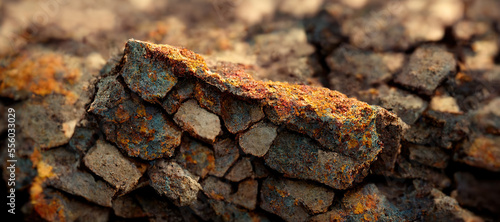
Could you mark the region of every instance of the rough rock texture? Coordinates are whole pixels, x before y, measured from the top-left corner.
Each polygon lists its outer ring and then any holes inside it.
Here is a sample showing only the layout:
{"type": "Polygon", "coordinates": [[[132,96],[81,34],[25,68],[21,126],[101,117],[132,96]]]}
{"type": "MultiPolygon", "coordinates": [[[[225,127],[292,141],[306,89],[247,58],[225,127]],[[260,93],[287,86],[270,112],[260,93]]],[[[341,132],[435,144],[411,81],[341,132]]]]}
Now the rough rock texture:
{"type": "Polygon", "coordinates": [[[185,206],[190,204],[196,199],[198,191],[201,190],[201,185],[198,183],[196,178],[188,171],[184,169],[175,162],[171,162],[162,160],[156,162],[149,171],[149,176],[151,180],[151,186],[159,193],[166,196],[171,199],[177,204],[181,206],[185,206]]]}
{"type": "Polygon", "coordinates": [[[266,154],[277,135],[277,127],[271,124],[261,123],[255,125],[247,131],[239,136],[238,141],[240,146],[245,153],[260,157],[264,156],[266,154]]]}
{"type": "Polygon", "coordinates": [[[409,63],[403,70],[401,74],[396,77],[395,81],[409,88],[420,92],[427,95],[432,95],[434,91],[444,78],[455,73],[456,67],[456,62],[453,54],[449,53],[443,46],[433,45],[425,45],[416,49],[410,58],[409,63]]]}
{"type": "Polygon", "coordinates": [[[178,110],[174,116],[174,121],[184,130],[189,132],[193,136],[212,143],[214,142],[216,137],[220,134],[221,130],[221,126],[220,121],[218,116],[202,108],[197,104],[196,100],[190,100],[183,103],[178,110]]]}
{"type": "Polygon", "coordinates": [[[165,1],[20,1],[0,1],[0,126],[4,145],[12,141],[8,135],[15,126],[15,154],[5,146],[0,151],[4,195],[9,195],[9,188],[16,188],[16,221],[279,221],[296,219],[330,221],[498,221],[498,162],[500,58],[500,30],[497,0],[309,0],[231,1],[227,0],[165,1]],[[164,161],[175,163],[202,187],[196,192],[177,192],[176,200],[161,195],[153,187],[167,180],[151,177],[155,164],[164,161]],[[221,126],[188,124],[174,121],[179,108],[190,101],[219,121],[221,126]],[[299,187],[299,194],[283,189],[276,193],[266,191],[270,178],[283,182],[285,188],[299,187]],[[317,187],[336,194],[334,200],[323,204],[307,198],[322,192],[317,187]],[[182,46],[202,55],[206,60],[185,49],[137,42],[125,43],[130,36],[156,43],[182,46]],[[305,151],[282,145],[297,142],[302,137],[309,144],[305,151]],[[102,140],[115,150],[98,156],[102,140]],[[123,177],[134,164],[142,177],[123,177]],[[15,185],[8,184],[13,180],[9,159],[16,159],[15,185]],[[10,124],[7,111],[15,108],[15,125],[10,124]],[[331,171],[339,177],[333,179],[320,173],[331,171]],[[128,167],[113,167],[123,159],[128,167]],[[272,194],[273,198],[261,198],[264,191],[272,194]],[[318,86],[340,91],[346,97],[318,86]],[[266,200],[270,210],[261,208],[266,200]],[[191,200],[180,206],[180,199],[191,200]],[[200,132],[212,133],[205,138],[200,132]]]}
{"type": "Polygon", "coordinates": [[[103,141],[99,140],[94,148],[90,149],[84,158],[85,165],[91,170],[116,188],[128,192],[134,188],[142,174],[142,173],[135,164],[123,156],[114,146],[103,141]]]}

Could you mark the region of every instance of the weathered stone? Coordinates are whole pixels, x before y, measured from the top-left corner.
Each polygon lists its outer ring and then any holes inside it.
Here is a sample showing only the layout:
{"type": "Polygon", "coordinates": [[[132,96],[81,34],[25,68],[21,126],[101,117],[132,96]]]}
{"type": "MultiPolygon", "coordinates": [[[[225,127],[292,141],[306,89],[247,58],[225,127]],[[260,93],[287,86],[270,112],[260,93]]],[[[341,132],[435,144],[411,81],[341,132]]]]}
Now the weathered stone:
{"type": "Polygon", "coordinates": [[[222,201],[216,200],[209,200],[209,202],[218,217],[217,220],[224,221],[239,221],[237,222],[251,221],[268,222],[270,221],[266,216],[256,213],[245,210],[238,207],[233,204],[222,201]]]}
{"type": "Polygon", "coordinates": [[[264,158],[267,165],[288,177],[302,179],[309,179],[314,180],[332,187],[336,189],[345,189],[350,187],[355,182],[367,175],[366,162],[356,160],[337,152],[325,151],[314,141],[309,138],[299,134],[288,132],[280,132],[275,140],[268,153],[264,158]]]}
{"type": "Polygon", "coordinates": [[[209,172],[209,174],[218,177],[223,177],[229,168],[236,162],[239,157],[239,150],[235,141],[229,139],[225,139],[217,142],[213,145],[214,150],[215,162],[215,166],[212,171],[209,172]]]}
{"type": "MultiPolygon", "coordinates": [[[[341,45],[330,55],[326,59],[328,65],[331,71],[328,77],[331,88],[337,90],[350,96],[356,96],[360,90],[366,90],[375,85],[388,81],[392,76],[393,72],[389,67],[384,60],[385,53],[376,53],[369,51],[361,50],[351,46],[345,45],[341,45]]],[[[399,59],[402,64],[404,56],[400,55],[399,59]]],[[[386,53],[389,57],[392,54],[386,53]]],[[[398,59],[392,59],[393,62],[398,59]]]]}
{"type": "Polygon", "coordinates": [[[458,172],[453,175],[457,184],[456,190],[452,191],[452,196],[456,199],[461,206],[465,206],[475,208],[481,210],[485,210],[489,211],[493,213],[498,213],[498,209],[500,208],[500,181],[498,178],[478,179],[473,175],[469,173],[463,172],[458,172]]]}
{"type": "Polygon", "coordinates": [[[181,105],[177,112],[174,116],[174,120],[183,130],[187,131],[194,137],[213,143],[215,139],[221,132],[221,126],[220,121],[218,116],[202,108],[197,104],[196,100],[188,100],[181,105]]]}
{"type": "Polygon", "coordinates": [[[270,173],[268,169],[265,166],[263,162],[264,161],[254,159],[253,163],[253,167],[255,174],[255,178],[266,178],[268,177],[270,173]]]}
{"type": "Polygon", "coordinates": [[[216,178],[210,176],[203,181],[201,185],[203,187],[203,191],[209,198],[217,200],[223,200],[228,198],[230,193],[231,193],[231,185],[227,183],[223,182],[216,178]]]}
{"type": "Polygon", "coordinates": [[[404,221],[404,217],[401,216],[397,208],[392,204],[387,199],[378,189],[374,184],[368,184],[364,186],[347,192],[341,202],[341,205],[326,213],[317,215],[311,218],[310,221],[318,222],[323,221],[404,221]]]}
{"type": "Polygon", "coordinates": [[[396,88],[390,88],[386,85],[382,85],[382,86],[376,89],[372,89],[365,91],[361,92],[361,99],[370,103],[370,104],[374,104],[379,105],[393,112],[407,124],[411,124],[415,123],[427,107],[428,103],[419,97],[396,88]]]}
{"type": "Polygon", "coordinates": [[[258,123],[253,126],[247,131],[241,134],[238,138],[239,144],[242,149],[245,153],[260,157],[264,156],[266,154],[275,138],[277,135],[277,127],[272,124],[264,123],[258,123]]]}
{"type": "Polygon", "coordinates": [[[444,78],[455,73],[456,63],[454,56],[447,51],[445,47],[436,45],[425,45],[418,47],[411,56],[408,64],[398,76],[396,77],[395,82],[401,84],[410,89],[415,90],[426,95],[432,95],[434,91],[444,78]]]}
{"type": "Polygon", "coordinates": [[[134,92],[140,95],[146,101],[154,103],[159,103],[174,86],[177,82],[177,78],[171,69],[169,64],[159,58],[153,53],[150,51],[145,49],[146,43],[135,41],[130,41],[125,48],[124,64],[121,68],[120,73],[128,87],[134,92]]]}
{"type": "Polygon", "coordinates": [[[157,160],[154,164],[149,171],[149,176],[151,181],[151,185],[159,194],[167,196],[170,199],[177,205],[182,206],[186,206],[191,204],[196,200],[198,191],[202,189],[201,185],[197,181],[193,175],[175,162],[171,162],[166,160],[157,160]]]}
{"type": "Polygon", "coordinates": [[[234,182],[238,182],[242,180],[252,176],[253,175],[253,171],[251,162],[249,158],[243,158],[238,162],[236,163],[225,177],[227,179],[234,182]]]}
{"type": "Polygon", "coordinates": [[[420,163],[429,166],[442,169],[446,168],[447,165],[450,158],[449,157],[441,148],[435,147],[430,147],[418,145],[410,145],[409,144],[408,149],[410,153],[409,155],[409,159],[420,163]]]}
{"type": "Polygon", "coordinates": [[[63,148],[53,149],[42,153],[42,160],[41,160],[46,167],[52,169],[50,178],[47,179],[47,184],[51,186],[71,194],[83,197],[89,201],[103,206],[110,207],[112,206],[112,199],[116,192],[117,191],[102,180],[97,180],[89,173],[77,169],[78,164],[78,160],[74,153],[71,153],[63,148]]]}
{"type": "Polygon", "coordinates": [[[128,195],[124,195],[124,196],[117,197],[117,198],[113,200],[113,204],[112,207],[115,215],[120,217],[127,218],[135,218],[144,217],[147,215],[146,214],[139,204],[137,200],[132,196],[128,195]]]}
{"type": "Polygon", "coordinates": [[[109,221],[110,213],[109,208],[105,208],[90,204],[86,202],[78,200],[51,188],[45,188],[43,192],[32,198],[33,209],[38,215],[40,217],[47,221],[87,221],[104,222],[109,221]]]}
{"type": "Polygon", "coordinates": [[[260,207],[267,211],[274,213],[278,215],[287,221],[304,221],[308,218],[310,214],[314,214],[326,211],[333,201],[334,193],[326,188],[313,185],[302,181],[299,182],[283,179],[268,178],[263,182],[261,190],[261,202],[260,207]]]}
{"type": "Polygon", "coordinates": [[[427,181],[435,187],[442,189],[449,187],[451,184],[451,180],[443,172],[431,167],[421,164],[417,162],[410,161],[401,156],[398,157],[397,165],[399,166],[392,176],[398,178],[415,179],[419,179],[427,181]]]}
{"type": "Polygon", "coordinates": [[[204,108],[205,108],[218,115],[221,115],[222,109],[222,100],[223,102],[222,94],[219,89],[213,86],[206,84],[198,82],[195,87],[195,97],[200,105],[204,108]]]}
{"type": "Polygon", "coordinates": [[[163,157],[169,157],[173,155],[175,147],[179,145],[181,141],[181,132],[174,123],[166,118],[158,108],[141,104],[139,100],[127,94],[124,88],[114,75],[104,78],[97,84],[98,90],[94,100],[90,107],[89,111],[97,115],[103,126],[103,130],[108,140],[116,144],[120,148],[124,150],[129,156],[150,160],[163,157]]]}
{"type": "Polygon", "coordinates": [[[231,97],[226,97],[222,103],[222,111],[221,116],[227,129],[232,133],[235,134],[247,129],[252,124],[259,121],[264,117],[264,113],[259,105],[260,104],[253,104],[231,97]]]}
{"type": "Polygon", "coordinates": [[[95,138],[99,131],[98,129],[99,127],[97,121],[92,115],[88,115],[80,121],[76,126],[72,138],[69,140],[68,145],[71,148],[82,153],[86,153],[90,148],[94,146],[95,142],[95,138]]]}
{"type": "Polygon", "coordinates": [[[165,109],[167,113],[171,115],[175,113],[183,102],[188,99],[192,97],[194,94],[194,89],[195,83],[192,82],[187,80],[180,80],[179,84],[175,85],[173,89],[168,93],[164,100],[161,104],[164,109],[165,109]]]}
{"type": "Polygon", "coordinates": [[[442,221],[446,220],[461,221],[470,221],[479,222],[484,220],[475,215],[471,212],[461,207],[457,201],[453,198],[446,195],[440,191],[436,189],[431,189],[430,195],[433,199],[434,206],[427,212],[423,219],[426,221],[442,221]]]}
{"type": "Polygon", "coordinates": [[[189,209],[193,211],[195,215],[199,216],[201,218],[206,221],[213,219],[215,217],[215,213],[210,204],[207,197],[201,192],[199,192],[196,201],[189,205],[189,209]]]}
{"type": "Polygon", "coordinates": [[[215,168],[215,160],[214,156],[213,151],[201,143],[188,137],[184,137],[180,148],[180,152],[176,158],[176,161],[182,166],[187,169],[192,173],[203,178],[211,171],[215,168]]]}
{"type": "Polygon", "coordinates": [[[258,181],[252,179],[248,179],[239,183],[237,192],[229,196],[228,201],[235,204],[246,208],[250,210],[254,210],[256,206],[257,202],[258,188],[258,181]]]}
{"type": "Polygon", "coordinates": [[[142,174],[133,162],[124,157],[114,146],[101,140],[98,140],[96,146],[87,153],[84,158],[84,162],[87,167],[106,181],[118,189],[128,192],[134,188],[142,174]]]}
{"type": "Polygon", "coordinates": [[[472,138],[470,142],[463,143],[460,151],[454,154],[454,159],[465,163],[472,166],[486,169],[497,172],[500,171],[500,136],[476,136],[478,137],[472,138]]]}

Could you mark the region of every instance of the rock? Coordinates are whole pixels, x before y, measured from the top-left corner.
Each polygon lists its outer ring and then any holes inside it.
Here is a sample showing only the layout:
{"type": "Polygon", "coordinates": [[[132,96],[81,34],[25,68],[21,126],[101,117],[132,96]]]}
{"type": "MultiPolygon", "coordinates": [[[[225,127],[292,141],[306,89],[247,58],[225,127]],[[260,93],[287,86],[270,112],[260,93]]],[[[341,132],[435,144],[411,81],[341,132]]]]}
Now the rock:
{"type": "Polygon", "coordinates": [[[483,220],[475,215],[471,212],[465,209],[461,208],[458,202],[454,199],[446,195],[440,191],[436,189],[431,189],[430,196],[434,198],[433,203],[434,201],[434,206],[430,209],[423,220],[432,221],[454,220],[459,221],[470,221],[479,222],[483,220]]]}
{"type": "Polygon", "coordinates": [[[225,177],[227,179],[234,182],[238,182],[242,180],[252,176],[253,175],[253,171],[251,162],[249,158],[242,158],[241,160],[236,163],[225,177]]]}
{"type": "Polygon", "coordinates": [[[443,80],[447,76],[455,74],[456,62],[453,54],[447,52],[445,47],[437,45],[425,45],[416,49],[414,53],[411,56],[408,64],[396,78],[394,81],[412,90],[415,90],[426,95],[432,95],[434,91],[443,80]]]}
{"type": "Polygon", "coordinates": [[[264,114],[261,107],[257,104],[253,104],[243,101],[229,97],[222,101],[222,111],[221,116],[227,129],[232,133],[235,134],[247,129],[252,124],[259,121],[264,118],[264,114]]]}
{"type": "Polygon", "coordinates": [[[500,112],[498,108],[500,105],[500,99],[496,98],[488,102],[488,103],[481,107],[476,111],[472,113],[472,122],[475,123],[476,127],[483,132],[496,135],[500,135],[500,112]]]}
{"type": "Polygon", "coordinates": [[[112,207],[115,215],[120,217],[127,218],[137,218],[144,217],[147,215],[146,214],[136,199],[132,196],[128,195],[124,195],[124,196],[117,197],[117,198],[113,200],[113,204],[112,207]]]}
{"type": "Polygon", "coordinates": [[[348,191],[344,196],[339,206],[334,207],[331,211],[311,217],[310,221],[365,221],[404,221],[404,218],[398,210],[378,189],[376,185],[372,184],[367,184],[359,188],[348,191]]]}
{"type": "Polygon", "coordinates": [[[499,197],[500,182],[497,178],[479,179],[475,178],[475,176],[469,173],[465,172],[458,172],[453,175],[457,184],[456,190],[452,191],[452,195],[458,202],[462,206],[474,208],[480,210],[485,210],[489,211],[493,213],[497,213],[500,206],[500,195],[499,197]]]}
{"type": "Polygon", "coordinates": [[[221,126],[220,121],[218,116],[200,107],[195,100],[189,100],[184,102],[174,116],[174,121],[184,130],[188,132],[193,136],[202,140],[212,143],[214,142],[216,137],[221,133],[221,126]]]}
{"type": "Polygon", "coordinates": [[[261,201],[260,208],[278,215],[286,221],[304,221],[312,214],[326,211],[328,207],[332,203],[334,194],[333,192],[323,187],[320,187],[303,182],[298,182],[282,179],[271,178],[265,179],[262,185],[261,192],[261,201]]]}
{"type": "Polygon", "coordinates": [[[188,170],[195,175],[199,176],[203,178],[211,171],[215,168],[215,160],[214,155],[212,150],[201,143],[195,140],[185,137],[181,145],[179,154],[177,155],[176,160],[179,164],[188,170]]]}
{"type": "Polygon", "coordinates": [[[182,206],[186,206],[192,204],[196,200],[198,191],[202,189],[201,185],[197,181],[194,176],[175,162],[172,162],[164,160],[157,160],[154,164],[149,171],[149,175],[151,183],[151,185],[159,194],[167,196],[170,199],[177,205],[182,206]]]}
{"type": "Polygon", "coordinates": [[[250,210],[254,210],[257,204],[258,186],[259,185],[257,180],[249,179],[244,181],[243,181],[238,184],[238,189],[236,193],[230,195],[228,199],[228,202],[244,207],[250,210]]]}
{"type": "Polygon", "coordinates": [[[500,171],[500,137],[496,136],[484,136],[480,135],[472,138],[470,142],[463,143],[461,149],[454,155],[454,159],[472,166],[482,168],[496,172],[500,171]]]}
{"type": "Polygon", "coordinates": [[[179,84],[175,85],[171,91],[169,92],[161,104],[164,109],[165,109],[167,113],[171,115],[175,113],[183,102],[188,99],[194,96],[194,89],[195,83],[185,80],[187,81],[180,80],[179,84]]]}
{"type": "Polygon", "coordinates": [[[299,134],[288,132],[280,132],[275,140],[268,153],[264,158],[266,165],[279,172],[283,173],[287,177],[302,179],[310,179],[327,185],[336,189],[348,189],[354,182],[359,180],[364,177],[367,173],[368,168],[364,168],[367,164],[361,161],[357,161],[352,158],[336,152],[327,151],[323,151],[319,145],[309,138],[299,134]]]}
{"type": "Polygon", "coordinates": [[[50,173],[51,176],[46,180],[46,184],[71,194],[85,198],[89,201],[103,206],[110,207],[112,206],[112,199],[117,191],[102,180],[96,180],[92,174],[76,169],[79,163],[76,155],[63,148],[53,149],[42,153],[41,165],[51,170],[50,173]]]}
{"type": "Polygon", "coordinates": [[[87,153],[83,159],[86,166],[91,170],[116,188],[122,190],[126,193],[133,189],[142,175],[142,174],[133,162],[124,157],[114,146],[101,140],[98,140],[96,146],[87,153]]]}
{"type": "Polygon", "coordinates": [[[456,100],[452,97],[448,96],[436,96],[434,97],[433,97],[430,103],[430,109],[437,111],[442,112],[457,114],[461,114],[463,112],[461,112],[456,100]]]}
{"type": "Polygon", "coordinates": [[[38,213],[38,216],[48,221],[88,221],[105,222],[110,220],[110,211],[109,209],[90,204],[84,201],[78,200],[51,188],[45,188],[41,194],[37,195],[33,203],[33,210],[38,213]]]}
{"type": "Polygon", "coordinates": [[[427,181],[435,187],[442,189],[449,187],[451,185],[451,181],[444,172],[440,171],[435,168],[424,165],[417,162],[410,161],[401,156],[398,158],[397,165],[399,166],[392,176],[398,178],[415,179],[419,179],[427,181]]]}
{"type": "Polygon", "coordinates": [[[125,50],[126,56],[120,73],[128,87],[134,92],[140,95],[145,100],[152,103],[159,103],[174,86],[177,82],[177,77],[172,72],[174,71],[170,69],[168,62],[167,64],[159,58],[152,54],[150,50],[146,50],[145,47],[152,46],[138,41],[134,41],[126,45],[125,50]]]}
{"type": "Polygon", "coordinates": [[[230,139],[225,139],[219,141],[215,143],[213,147],[214,151],[215,162],[215,166],[212,171],[209,172],[209,174],[218,177],[223,177],[227,171],[236,161],[239,157],[239,150],[236,143],[230,139]]]}
{"type": "Polygon", "coordinates": [[[222,201],[214,200],[209,200],[210,205],[214,209],[215,213],[218,217],[216,220],[225,221],[242,221],[240,222],[249,221],[256,221],[269,222],[270,220],[264,215],[258,213],[250,212],[244,209],[238,207],[233,204],[222,201]]]}
{"type": "MultiPolygon", "coordinates": [[[[331,71],[329,74],[329,82],[332,89],[337,90],[350,96],[356,96],[359,90],[366,90],[377,84],[383,83],[391,79],[393,73],[389,68],[384,59],[385,54],[379,53],[374,53],[370,51],[362,50],[356,48],[348,45],[342,45],[326,58],[327,63],[331,71]]],[[[402,62],[405,57],[401,55],[399,60],[402,62]]],[[[391,55],[388,52],[387,55],[391,55]]],[[[393,59],[394,61],[398,59],[393,59]]]]}
{"type": "Polygon", "coordinates": [[[435,147],[430,147],[418,145],[409,145],[408,147],[409,153],[410,151],[409,158],[410,160],[418,162],[425,165],[441,169],[447,168],[446,167],[450,158],[449,157],[441,148],[435,147]]]}
{"type": "Polygon", "coordinates": [[[139,100],[127,94],[121,83],[116,80],[117,76],[109,76],[104,78],[97,84],[98,90],[94,100],[90,106],[89,112],[95,113],[103,126],[103,130],[108,140],[116,144],[119,148],[123,150],[130,156],[135,157],[139,157],[146,160],[150,160],[163,157],[169,157],[173,155],[175,146],[176,147],[181,143],[181,132],[175,124],[166,118],[158,108],[141,104],[139,100]]]}
{"type": "Polygon", "coordinates": [[[194,93],[197,100],[201,107],[205,108],[218,115],[221,115],[222,105],[223,98],[222,98],[220,90],[215,87],[198,83],[195,87],[195,91],[194,93]]]}
{"type": "Polygon", "coordinates": [[[202,183],[201,186],[203,187],[203,191],[209,198],[217,200],[223,200],[228,198],[230,193],[231,193],[231,185],[227,183],[221,181],[215,177],[209,176],[211,177],[207,177],[202,183]]]}
{"type": "Polygon", "coordinates": [[[272,124],[262,123],[258,123],[253,126],[247,131],[241,134],[238,138],[239,144],[243,151],[243,152],[259,157],[261,157],[265,155],[269,149],[277,134],[277,127],[272,124]]]}
{"type": "Polygon", "coordinates": [[[374,104],[379,105],[393,112],[407,124],[411,124],[415,123],[427,107],[428,103],[419,97],[399,89],[395,88],[390,88],[385,85],[381,85],[378,89],[371,89],[367,91],[361,92],[361,99],[370,103],[370,104],[374,104]]]}
{"type": "Polygon", "coordinates": [[[76,125],[73,136],[71,138],[68,143],[68,147],[72,149],[81,153],[86,153],[89,149],[95,145],[96,139],[97,134],[99,133],[97,120],[91,115],[87,115],[76,125]]]}

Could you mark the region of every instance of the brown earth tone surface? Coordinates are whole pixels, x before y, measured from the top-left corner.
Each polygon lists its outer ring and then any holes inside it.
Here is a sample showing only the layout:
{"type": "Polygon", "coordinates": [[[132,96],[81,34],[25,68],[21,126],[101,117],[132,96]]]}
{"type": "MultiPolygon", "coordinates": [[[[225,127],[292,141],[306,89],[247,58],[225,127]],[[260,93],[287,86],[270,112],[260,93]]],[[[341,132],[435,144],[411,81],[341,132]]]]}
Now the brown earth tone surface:
{"type": "Polygon", "coordinates": [[[15,216],[4,209],[2,213],[21,221],[500,221],[500,13],[500,2],[495,0],[310,0],[227,0],[111,1],[21,0],[0,0],[0,110],[2,188],[7,197],[10,188],[16,188],[15,216]],[[15,109],[15,154],[9,157],[8,112],[9,108],[15,109]],[[11,176],[9,159],[16,159],[15,186],[8,183],[11,176]]]}

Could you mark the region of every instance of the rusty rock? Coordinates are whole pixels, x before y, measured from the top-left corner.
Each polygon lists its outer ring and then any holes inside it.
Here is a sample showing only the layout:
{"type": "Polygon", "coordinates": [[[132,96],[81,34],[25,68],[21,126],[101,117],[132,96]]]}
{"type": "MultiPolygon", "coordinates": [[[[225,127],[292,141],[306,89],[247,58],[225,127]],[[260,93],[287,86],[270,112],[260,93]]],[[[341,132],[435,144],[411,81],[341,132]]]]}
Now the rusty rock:
{"type": "Polygon", "coordinates": [[[472,141],[464,143],[462,149],[454,155],[454,159],[465,163],[469,165],[486,169],[497,172],[500,171],[500,136],[489,136],[481,135],[471,139],[472,141]]]}
{"type": "Polygon", "coordinates": [[[262,201],[260,205],[264,210],[275,213],[287,221],[305,221],[310,215],[322,212],[325,212],[333,200],[334,194],[331,190],[304,182],[298,182],[284,179],[268,178],[263,182],[261,190],[261,197],[262,201]]]}
{"type": "Polygon", "coordinates": [[[173,89],[168,93],[164,100],[161,104],[164,109],[165,109],[167,113],[171,115],[175,113],[180,106],[182,102],[192,97],[194,93],[194,88],[195,84],[193,82],[185,80],[186,81],[180,80],[179,84],[175,85],[173,89]]]}
{"type": "Polygon", "coordinates": [[[214,145],[215,166],[212,171],[208,174],[219,177],[223,177],[228,169],[236,162],[239,157],[239,150],[237,146],[236,142],[230,139],[226,139],[216,142],[214,145]]]}
{"type": "Polygon", "coordinates": [[[209,198],[217,200],[223,200],[228,198],[230,193],[231,193],[231,185],[220,180],[215,177],[209,176],[211,177],[206,178],[202,183],[203,191],[209,198]]]}
{"type": "Polygon", "coordinates": [[[149,176],[151,181],[151,185],[158,193],[166,196],[172,200],[176,204],[180,206],[186,206],[191,204],[196,200],[198,191],[202,189],[201,185],[197,181],[193,175],[188,171],[182,168],[179,164],[165,160],[157,160],[154,164],[149,171],[149,176]]]}
{"type": "Polygon", "coordinates": [[[226,97],[222,103],[222,112],[221,116],[224,121],[226,127],[231,133],[235,134],[242,131],[246,129],[254,123],[264,118],[264,114],[261,107],[257,104],[253,104],[230,97],[226,97]]]}
{"type": "Polygon", "coordinates": [[[103,126],[103,130],[108,140],[116,144],[120,148],[124,150],[129,156],[150,160],[162,157],[169,157],[173,155],[174,148],[180,144],[181,140],[181,132],[173,122],[165,118],[165,117],[158,108],[141,104],[137,99],[127,94],[124,88],[118,80],[116,76],[108,76],[100,81],[97,86],[98,91],[93,102],[90,107],[89,111],[97,115],[103,126]]]}
{"type": "Polygon", "coordinates": [[[128,87],[134,92],[140,95],[146,101],[154,103],[154,102],[159,103],[174,86],[177,82],[177,77],[172,72],[176,71],[169,68],[169,64],[160,59],[156,58],[156,56],[144,48],[144,43],[138,41],[134,41],[126,45],[125,50],[125,56],[123,58],[123,65],[120,73],[128,87]]]}
{"type": "Polygon", "coordinates": [[[192,173],[203,178],[211,171],[215,168],[215,160],[214,155],[212,150],[201,143],[188,137],[184,137],[180,148],[180,152],[176,158],[177,162],[192,173]]]}

